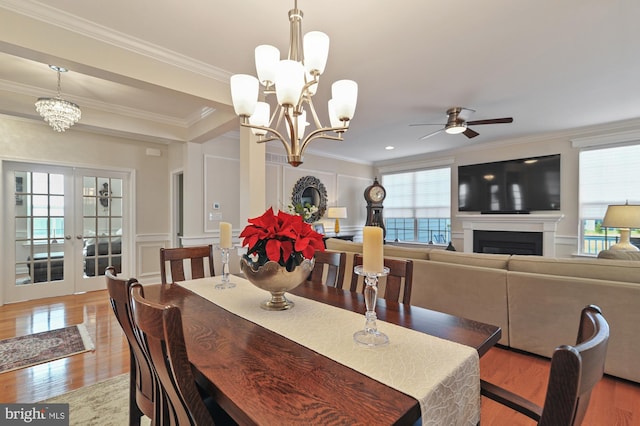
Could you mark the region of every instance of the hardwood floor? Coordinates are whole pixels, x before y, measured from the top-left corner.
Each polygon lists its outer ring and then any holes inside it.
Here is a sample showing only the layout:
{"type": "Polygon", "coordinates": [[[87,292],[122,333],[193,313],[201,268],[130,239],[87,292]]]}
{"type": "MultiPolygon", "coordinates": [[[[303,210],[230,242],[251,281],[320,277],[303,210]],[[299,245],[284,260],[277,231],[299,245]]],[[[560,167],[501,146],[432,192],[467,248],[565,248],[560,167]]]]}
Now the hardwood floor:
{"type": "MultiPolygon", "coordinates": [[[[0,402],[36,402],[128,372],[129,364],[128,346],[118,323],[113,315],[106,291],[97,291],[84,294],[0,306],[0,339],[18,336],[72,325],[84,322],[96,346],[96,350],[40,365],[0,374],[0,402]]],[[[481,377],[507,388],[541,405],[545,393],[549,364],[546,359],[500,348],[492,348],[481,360],[481,377]]],[[[640,384],[605,376],[594,391],[584,425],[593,426],[640,425],[640,384]]],[[[535,424],[529,419],[490,400],[482,398],[482,425],[513,426],[535,424]]]]}

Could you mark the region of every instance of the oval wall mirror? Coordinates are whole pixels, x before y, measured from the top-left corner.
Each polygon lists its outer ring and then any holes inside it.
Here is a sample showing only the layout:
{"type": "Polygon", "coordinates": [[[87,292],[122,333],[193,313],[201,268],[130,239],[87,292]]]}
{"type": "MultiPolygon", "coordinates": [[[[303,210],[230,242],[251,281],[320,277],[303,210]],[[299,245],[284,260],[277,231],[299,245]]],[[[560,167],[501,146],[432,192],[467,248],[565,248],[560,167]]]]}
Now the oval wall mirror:
{"type": "Polygon", "coordinates": [[[306,176],[299,179],[294,186],[292,193],[292,202],[293,206],[299,205],[304,206],[309,205],[317,207],[317,211],[312,214],[306,221],[310,223],[320,220],[325,213],[327,201],[327,194],[326,189],[320,180],[312,176],[306,176]]]}

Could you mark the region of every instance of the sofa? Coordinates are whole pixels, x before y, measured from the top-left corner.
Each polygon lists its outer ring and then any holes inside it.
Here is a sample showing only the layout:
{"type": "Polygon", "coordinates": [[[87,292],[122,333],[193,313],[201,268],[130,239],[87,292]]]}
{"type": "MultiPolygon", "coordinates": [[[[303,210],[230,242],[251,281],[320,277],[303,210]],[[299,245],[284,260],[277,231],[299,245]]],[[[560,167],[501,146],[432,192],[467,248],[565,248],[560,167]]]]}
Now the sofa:
{"type": "MultiPolygon", "coordinates": [[[[598,258],[555,258],[538,256],[468,253],[442,250],[433,246],[407,247],[387,244],[383,247],[385,257],[412,259],[414,264],[411,304],[499,326],[503,329],[499,345],[550,358],[556,346],[575,342],[581,309],[588,304],[595,304],[601,307],[610,325],[610,337],[604,373],[640,383],[640,365],[638,355],[640,351],[640,341],[636,327],[640,319],[640,252],[636,257],[627,253],[604,253],[598,258]]],[[[327,250],[347,252],[347,264],[343,287],[348,289],[353,271],[353,254],[362,252],[362,243],[328,239],[326,243],[327,250]]]]}
{"type": "Polygon", "coordinates": [[[121,273],[121,237],[110,240],[106,237],[88,240],[83,250],[83,255],[85,259],[84,270],[85,276],[90,277],[104,275],[105,269],[109,266],[114,266],[117,273],[121,273]],[[108,252],[111,248],[111,253],[108,252]],[[97,262],[97,270],[96,267],[96,260],[97,262]]]}

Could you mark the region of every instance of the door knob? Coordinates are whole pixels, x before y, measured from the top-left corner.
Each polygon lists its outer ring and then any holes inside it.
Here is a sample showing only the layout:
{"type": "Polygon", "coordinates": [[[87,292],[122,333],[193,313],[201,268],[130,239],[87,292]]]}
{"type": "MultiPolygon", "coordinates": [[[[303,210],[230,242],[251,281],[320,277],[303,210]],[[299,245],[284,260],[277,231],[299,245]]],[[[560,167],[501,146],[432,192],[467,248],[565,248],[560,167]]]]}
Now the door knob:
{"type": "Polygon", "coordinates": [[[76,235],[76,239],[81,240],[83,239],[83,236],[81,235],[76,235]]]}
{"type": "Polygon", "coordinates": [[[71,235],[65,235],[65,239],[68,240],[70,240],[72,238],[71,235]]]}

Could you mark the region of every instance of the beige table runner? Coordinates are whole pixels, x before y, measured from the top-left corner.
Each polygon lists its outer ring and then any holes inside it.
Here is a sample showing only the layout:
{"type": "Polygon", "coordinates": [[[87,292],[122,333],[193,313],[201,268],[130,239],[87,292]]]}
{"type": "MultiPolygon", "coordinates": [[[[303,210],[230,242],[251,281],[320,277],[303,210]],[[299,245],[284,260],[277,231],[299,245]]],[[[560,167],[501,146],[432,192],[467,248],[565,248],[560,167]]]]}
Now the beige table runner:
{"type": "Polygon", "coordinates": [[[260,308],[260,302],[269,298],[269,294],[242,278],[230,277],[237,287],[218,291],[213,286],[222,280],[218,277],[186,281],[179,284],[223,308],[237,315],[283,336],[395,389],[415,398],[420,402],[423,425],[476,425],[480,417],[479,361],[477,351],[473,348],[378,320],[378,329],[389,336],[391,344],[377,348],[368,348],[357,345],[352,338],[353,333],[364,328],[364,315],[293,295],[287,293],[287,298],[296,304],[292,309],[284,311],[267,311],[260,308]]]}

